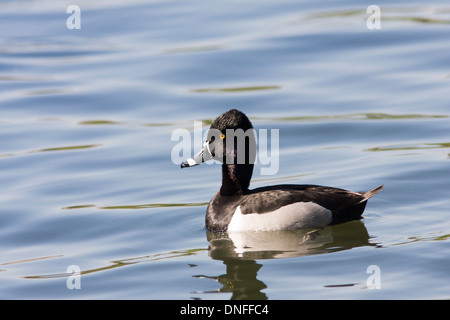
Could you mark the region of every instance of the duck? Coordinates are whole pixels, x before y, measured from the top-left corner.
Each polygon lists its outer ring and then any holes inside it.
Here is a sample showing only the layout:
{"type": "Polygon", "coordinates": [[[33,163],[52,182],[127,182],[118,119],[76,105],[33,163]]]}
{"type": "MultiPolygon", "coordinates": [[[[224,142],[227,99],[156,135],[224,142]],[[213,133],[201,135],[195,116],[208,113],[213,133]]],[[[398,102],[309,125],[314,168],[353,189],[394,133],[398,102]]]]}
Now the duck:
{"type": "Polygon", "coordinates": [[[328,226],[361,219],[368,200],[383,189],[383,185],[366,192],[354,192],[339,188],[318,185],[302,184],[285,184],[260,187],[253,189],[249,189],[254,167],[256,154],[256,142],[252,123],[244,113],[236,109],[231,109],[218,117],[212,122],[202,148],[192,157],[181,163],[181,168],[193,167],[212,159],[217,160],[222,166],[222,183],[220,188],[210,201],[206,209],[205,226],[207,230],[219,232],[260,231],[269,231],[324,228],[328,226]]]}

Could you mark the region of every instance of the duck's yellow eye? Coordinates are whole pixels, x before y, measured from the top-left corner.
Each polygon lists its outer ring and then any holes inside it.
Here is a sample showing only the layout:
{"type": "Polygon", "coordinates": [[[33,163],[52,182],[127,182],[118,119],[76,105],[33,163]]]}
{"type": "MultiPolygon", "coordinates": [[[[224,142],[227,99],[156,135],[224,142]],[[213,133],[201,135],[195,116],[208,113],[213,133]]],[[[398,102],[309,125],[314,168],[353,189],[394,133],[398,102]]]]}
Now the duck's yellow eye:
{"type": "Polygon", "coordinates": [[[222,133],[220,139],[224,140],[223,139],[225,138],[225,134],[222,133]]]}

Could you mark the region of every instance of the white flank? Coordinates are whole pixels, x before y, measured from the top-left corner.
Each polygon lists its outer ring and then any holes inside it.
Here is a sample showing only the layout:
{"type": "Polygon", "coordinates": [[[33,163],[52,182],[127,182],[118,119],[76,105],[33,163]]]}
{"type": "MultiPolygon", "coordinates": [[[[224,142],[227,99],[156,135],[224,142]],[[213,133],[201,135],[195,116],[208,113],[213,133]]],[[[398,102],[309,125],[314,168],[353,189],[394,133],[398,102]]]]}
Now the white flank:
{"type": "Polygon", "coordinates": [[[242,214],[240,206],[238,206],[228,226],[228,231],[264,231],[287,230],[306,228],[322,228],[330,224],[332,220],[332,215],[331,211],[313,202],[298,202],[284,206],[274,211],[260,214],[256,213],[242,214]]]}

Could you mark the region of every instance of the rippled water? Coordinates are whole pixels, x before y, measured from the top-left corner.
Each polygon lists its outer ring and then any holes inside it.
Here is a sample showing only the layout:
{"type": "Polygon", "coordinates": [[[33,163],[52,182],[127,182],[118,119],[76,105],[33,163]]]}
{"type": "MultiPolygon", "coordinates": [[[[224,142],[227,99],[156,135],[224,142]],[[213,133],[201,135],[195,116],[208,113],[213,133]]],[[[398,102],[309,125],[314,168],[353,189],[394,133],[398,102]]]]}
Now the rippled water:
{"type": "Polygon", "coordinates": [[[97,1],[78,1],[81,12],[81,30],[66,28],[68,1],[3,1],[0,6],[0,299],[448,299],[450,295],[449,197],[450,183],[450,116],[448,102],[450,67],[450,8],[445,1],[420,2],[380,1],[381,30],[367,29],[367,5],[357,1],[326,2],[258,1],[216,3],[170,1],[97,1]],[[176,142],[170,139],[175,129],[193,130],[197,120],[201,121],[205,130],[214,118],[234,106],[249,115],[256,129],[279,129],[279,167],[276,175],[262,175],[257,166],[251,187],[283,183],[321,184],[361,191],[384,184],[384,191],[369,201],[363,220],[329,227],[316,233],[309,230],[247,234],[213,234],[204,229],[205,206],[220,186],[220,166],[206,165],[182,170],[170,158],[176,142]],[[378,266],[380,289],[370,289],[368,266],[378,266]],[[73,265],[80,267],[80,289],[68,289],[73,265]]]}

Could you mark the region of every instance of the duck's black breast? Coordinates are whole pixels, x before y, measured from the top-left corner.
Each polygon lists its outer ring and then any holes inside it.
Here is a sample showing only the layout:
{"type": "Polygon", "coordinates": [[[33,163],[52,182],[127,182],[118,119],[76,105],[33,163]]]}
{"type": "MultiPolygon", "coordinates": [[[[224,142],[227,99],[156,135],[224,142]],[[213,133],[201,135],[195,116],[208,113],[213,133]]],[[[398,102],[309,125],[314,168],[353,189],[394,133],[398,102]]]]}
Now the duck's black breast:
{"type": "Polygon", "coordinates": [[[219,191],[211,200],[208,205],[205,219],[206,229],[214,231],[226,231],[229,224],[237,208],[243,200],[243,195],[226,196],[222,196],[219,191]]]}
{"type": "MultiPolygon", "coordinates": [[[[227,196],[220,195],[220,192],[215,195],[208,205],[206,217],[206,227],[210,230],[221,231],[225,231],[230,223],[238,207],[241,215],[248,215],[253,214],[262,215],[276,211],[281,208],[293,204],[298,204],[302,203],[307,204],[311,203],[316,204],[317,212],[321,210],[330,210],[332,217],[330,224],[342,223],[346,221],[360,219],[366,204],[363,194],[351,192],[342,189],[336,188],[313,185],[280,185],[258,188],[241,195],[227,196]]],[[[316,211],[311,211],[312,215],[316,211]]]]}

